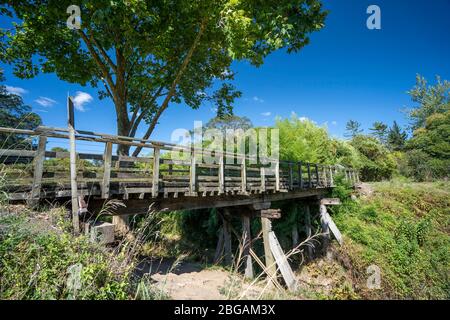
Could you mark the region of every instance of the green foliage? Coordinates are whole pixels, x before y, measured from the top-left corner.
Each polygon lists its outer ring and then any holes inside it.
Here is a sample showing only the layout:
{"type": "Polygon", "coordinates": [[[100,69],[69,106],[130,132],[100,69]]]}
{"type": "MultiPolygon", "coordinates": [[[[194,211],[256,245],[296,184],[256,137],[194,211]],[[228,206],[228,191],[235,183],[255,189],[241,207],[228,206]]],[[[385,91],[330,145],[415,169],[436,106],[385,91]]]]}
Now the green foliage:
{"type": "Polygon", "coordinates": [[[385,179],[390,179],[397,168],[397,164],[393,155],[376,139],[369,136],[359,135],[352,138],[351,145],[360,153],[361,169],[360,169],[362,181],[379,181],[385,179]]]}
{"type": "Polygon", "coordinates": [[[368,298],[429,299],[450,299],[449,292],[450,280],[448,276],[448,268],[450,264],[450,238],[448,233],[449,219],[449,198],[448,183],[443,187],[437,184],[422,185],[418,184],[392,182],[374,184],[375,194],[372,198],[364,199],[359,202],[345,201],[341,207],[334,208],[335,213],[334,218],[336,223],[347,239],[345,254],[349,254],[353,266],[362,276],[364,282],[366,278],[366,268],[371,265],[376,265],[381,268],[382,282],[382,289],[378,291],[365,291],[365,283],[359,284],[362,296],[368,298]]]}
{"type": "MultiPolygon", "coordinates": [[[[58,223],[57,231],[45,221],[34,218],[30,218],[22,214],[17,214],[0,217],[0,260],[1,264],[0,273],[0,299],[106,299],[133,299],[134,283],[131,278],[131,274],[134,264],[126,261],[123,255],[118,255],[92,243],[83,237],[74,237],[69,233],[58,223]],[[81,263],[81,287],[76,291],[70,285],[70,276],[69,267],[76,265],[81,263]]],[[[59,210],[58,221],[63,221],[64,210],[59,210]]]]}
{"type": "Polygon", "coordinates": [[[398,151],[403,150],[405,146],[407,138],[407,133],[403,131],[402,130],[396,121],[394,121],[393,125],[389,130],[388,134],[387,135],[387,144],[391,150],[398,151]]]}
{"type": "MultiPolygon", "coordinates": [[[[24,104],[21,96],[15,94],[9,93],[4,85],[0,85],[0,127],[11,127],[21,129],[34,129],[42,123],[40,116],[32,112],[30,106],[24,104]]],[[[4,133],[0,133],[0,148],[30,148],[31,144],[30,141],[27,141],[24,136],[15,134],[13,135],[4,133]]],[[[0,82],[4,82],[3,71],[0,68],[0,82]]]]}
{"type": "Polygon", "coordinates": [[[63,80],[84,85],[89,83],[96,88],[100,84],[106,88],[98,91],[101,98],[108,97],[114,102],[118,120],[118,134],[134,136],[139,125],[143,121],[150,125],[145,137],[151,134],[161,115],[171,103],[183,103],[196,110],[204,101],[214,102],[219,109],[217,114],[222,115],[231,112],[233,100],[240,95],[230,82],[235,78],[230,66],[234,60],[245,60],[257,66],[262,64],[266,55],[283,48],[290,52],[296,52],[309,43],[309,35],[323,27],[326,15],[319,0],[238,1],[234,0],[182,1],[150,1],[140,0],[130,1],[88,0],[81,3],[81,30],[71,30],[64,25],[68,18],[66,11],[72,1],[59,1],[34,2],[24,1],[0,1],[0,10],[16,16],[19,21],[11,28],[1,29],[0,36],[4,38],[0,59],[15,66],[14,72],[18,77],[29,78],[36,76],[38,72],[55,73],[63,80]]]}
{"type": "Polygon", "coordinates": [[[416,78],[416,84],[414,88],[408,92],[416,106],[410,109],[408,114],[411,121],[412,129],[415,130],[425,127],[428,118],[435,114],[443,114],[450,111],[450,82],[446,80],[442,81],[440,77],[436,75],[436,83],[433,85],[429,85],[427,81],[424,77],[417,75],[416,78]]]}
{"type": "Polygon", "coordinates": [[[378,139],[382,144],[386,144],[387,142],[388,126],[382,122],[378,121],[376,122],[374,122],[372,128],[368,129],[371,131],[372,131],[372,135],[378,139]]]}
{"type": "Polygon", "coordinates": [[[413,137],[408,143],[408,150],[406,154],[406,160],[402,169],[404,173],[420,181],[428,181],[436,179],[448,177],[450,166],[450,139],[449,135],[450,129],[450,110],[442,114],[434,114],[427,119],[424,127],[416,130],[413,137]]]}
{"type": "Polygon", "coordinates": [[[331,138],[326,128],[320,126],[309,120],[299,119],[296,114],[292,114],[291,119],[277,119],[275,128],[279,129],[280,143],[280,159],[327,164],[340,164],[346,166],[358,168],[360,164],[359,154],[355,148],[347,142],[331,138]]]}
{"type": "Polygon", "coordinates": [[[363,131],[361,128],[361,124],[358,122],[354,120],[349,120],[346,125],[346,132],[347,130],[346,136],[349,137],[353,138],[358,135],[362,133],[363,131]]]}

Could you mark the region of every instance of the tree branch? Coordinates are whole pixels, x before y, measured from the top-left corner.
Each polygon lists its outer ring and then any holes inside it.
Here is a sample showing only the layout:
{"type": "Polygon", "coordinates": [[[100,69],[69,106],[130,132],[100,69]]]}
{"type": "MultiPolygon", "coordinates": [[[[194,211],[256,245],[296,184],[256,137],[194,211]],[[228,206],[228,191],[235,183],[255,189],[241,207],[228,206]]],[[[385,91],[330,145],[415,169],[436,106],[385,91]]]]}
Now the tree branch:
{"type": "MultiPolygon", "coordinates": [[[[195,39],[184,60],[175,78],[166,97],[155,115],[151,123],[149,128],[143,138],[144,139],[148,139],[153,132],[157,124],[159,119],[164,111],[168,108],[169,103],[176,91],[176,88],[183,75],[183,74],[189,63],[192,57],[195,50],[199,43],[208,19],[204,18],[201,23],[199,31],[195,39]]],[[[142,147],[137,147],[133,153],[134,158],[138,156],[142,149],[142,147]]]]}
{"type": "Polygon", "coordinates": [[[90,38],[94,45],[99,49],[100,53],[109,65],[111,69],[115,72],[117,72],[117,68],[113,61],[111,59],[103,48],[103,47],[100,46],[93,35],[92,30],[90,30],[90,38]]]}
{"type": "Polygon", "coordinates": [[[81,37],[84,41],[89,51],[90,52],[101,71],[109,86],[113,94],[114,98],[116,94],[116,89],[110,73],[109,73],[108,69],[100,57],[87,36],[81,29],[77,29],[81,37]]]}

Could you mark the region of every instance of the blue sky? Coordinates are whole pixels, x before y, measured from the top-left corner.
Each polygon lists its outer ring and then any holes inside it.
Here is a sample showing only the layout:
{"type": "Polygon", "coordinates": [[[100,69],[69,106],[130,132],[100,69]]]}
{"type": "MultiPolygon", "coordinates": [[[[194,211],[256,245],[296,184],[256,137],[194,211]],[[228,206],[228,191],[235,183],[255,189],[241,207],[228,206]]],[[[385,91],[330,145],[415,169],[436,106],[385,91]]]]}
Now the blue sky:
{"type": "MultiPolygon", "coordinates": [[[[394,0],[324,0],[325,8],[331,10],[324,29],[311,37],[311,43],[299,53],[289,55],[282,51],[277,52],[268,57],[264,65],[259,69],[242,62],[234,63],[233,69],[237,72],[235,84],[243,93],[243,97],[236,102],[234,111],[237,115],[249,117],[257,127],[273,125],[276,116],[289,117],[293,111],[300,117],[307,117],[320,124],[327,124],[331,135],[342,137],[345,130],[345,124],[350,118],[361,122],[365,130],[376,120],[391,123],[395,120],[406,125],[406,120],[401,110],[412,103],[405,92],[414,86],[416,73],[420,73],[431,81],[437,73],[446,79],[450,79],[450,0],[394,0]],[[380,5],[382,16],[382,30],[368,30],[366,26],[366,8],[372,4],[380,5]]],[[[66,127],[66,113],[65,100],[69,91],[72,96],[80,91],[90,95],[79,96],[79,101],[85,111],[76,111],[76,122],[79,129],[94,130],[98,132],[115,133],[115,116],[112,102],[108,100],[100,101],[95,89],[71,84],[58,80],[54,74],[40,75],[32,80],[22,80],[14,77],[10,66],[0,65],[4,68],[7,80],[5,84],[20,91],[26,103],[42,116],[45,125],[66,127]]],[[[195,120],[208,121],[214,114],[212,106],[207,103],[198,110],[194,111],[183,105],[172,105],[163,116],[152,138],[168,141],[173,130],[177,128],[191,129],[195,120]]],[[[8,24],[6,19],[0,18],[0,25],[8,24]]]]}

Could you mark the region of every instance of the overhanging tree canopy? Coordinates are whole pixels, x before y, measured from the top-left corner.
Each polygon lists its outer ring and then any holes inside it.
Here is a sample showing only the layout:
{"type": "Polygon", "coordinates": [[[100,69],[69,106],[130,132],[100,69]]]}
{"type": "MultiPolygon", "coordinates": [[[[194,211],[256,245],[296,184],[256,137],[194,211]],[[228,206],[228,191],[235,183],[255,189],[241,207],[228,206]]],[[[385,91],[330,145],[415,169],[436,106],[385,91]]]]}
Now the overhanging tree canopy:
{"type": "MultiPolygon", "coordinates": [[[[203,101],[210,100],[216,103],[220,114],[231,111],[233,100],[241,95],[230,82],[235,77],[230,67],[233,60],[246,60],[257,66],[262,64],[265,57],[276,49],[285,48],[290,52],[299,50],[309,42],[308,34],[322,28],[326,14],[319,0],[206,0],[199,1],[87,0],[75,2],[71,0],[39,0],[35,1],[19,0],[0,0],[0,10],[16,16],[21,21],[11,30],[1,29],[2,40],[0,59],[15,66],[15,75],[24,78],[34,77],[40,72],[55,73],[63,80],[84,85],[101,86],[100,97],[108,97],[113,100],[117,117],[118,135],[134,136],[140,124],[144,122],[149,126],[144,138],[150,137],[161,115],[171,103],[183,102],[193,108],[198,108],[203,101]],[[68,6],[78,4],[81,9],[81,29],[71,30],[66,26],[68,6]],[[218,89],[211,93],[211,87],[218,89]]],[[[127,148],[121,148],[119,153],[128,153],[127,148]]]]}

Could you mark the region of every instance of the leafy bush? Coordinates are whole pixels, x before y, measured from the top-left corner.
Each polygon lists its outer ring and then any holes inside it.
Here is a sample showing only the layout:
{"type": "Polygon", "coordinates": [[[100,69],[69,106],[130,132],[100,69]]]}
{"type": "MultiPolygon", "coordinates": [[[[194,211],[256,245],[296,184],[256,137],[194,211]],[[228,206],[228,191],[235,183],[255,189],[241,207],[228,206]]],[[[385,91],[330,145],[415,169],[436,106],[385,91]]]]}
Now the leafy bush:
{"type": "Polygon", "coordinates": [[[352,146],[356,148],[360,153],[361,165],[361,179],[364,181],[380,181],[390,179],[393,175],[397,168],[397,164],[392,153],[375,138],[370,136],[358,135],[353,138],[351,142],[352,146]]]}
{"type": "MultiPolygon", "coordinates": [[[[135,263],[127,253],[127,245],[117,252],[89,242],[84,236],[75,237],[62,229],[50,224],[44,220],[36,218],[31,218],[23,214],[0,216],[0,299],[131,299],[135,298],[135,291],[138,286],[142,292],[145,283],[141,283],[132,277],[132,273],[135,263]],[[78,280],[72,280],[77,276],[70,272],[78,267],[81,267],[78,280]],[[78,281],[80,286],[72,286],[78,281]]],[[[59,210],[62,215],[63,210],[59,210]]]]}
{"type": "Polygon", "coordinates": [[[373,197],[357,202],[346,200],[341,207],[334,208],[335,213],[334,218],[336,223],[346,238],[346,244],[341,253],[350,257],[354,270],[361,278],[362,283],[355,285],[360,289],[357,293],[366,298],[434,299],[450,299],[448,267],[450,263],[450,238],[448,233],[450,206],[448,190],[448,184],[443,186],[436,184],[431,185],[407,184],[394,183],[374,183],[375,193],[373,197]],[[378,291],[365,290],[366,268],[371,265],[376,265],[381,268],[382,282],[382,289],[378,291]]]}

